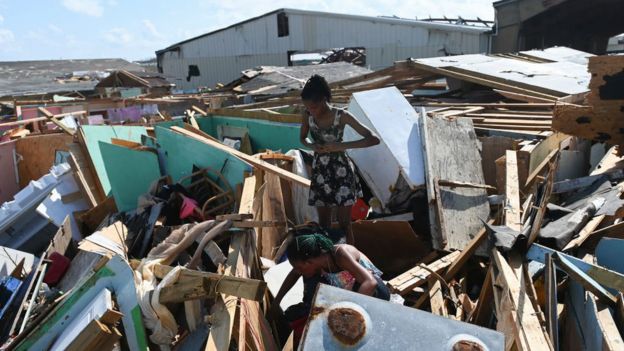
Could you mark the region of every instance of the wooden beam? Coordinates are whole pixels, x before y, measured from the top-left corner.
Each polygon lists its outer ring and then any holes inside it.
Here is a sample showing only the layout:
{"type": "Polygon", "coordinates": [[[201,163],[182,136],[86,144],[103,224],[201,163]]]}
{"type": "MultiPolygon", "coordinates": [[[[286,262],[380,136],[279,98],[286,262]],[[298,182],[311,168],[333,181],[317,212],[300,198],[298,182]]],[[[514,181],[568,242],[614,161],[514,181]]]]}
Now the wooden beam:
{"type": "Polygon", "coordinates": [[[559,350],[559,343],[558,339],[559,331],[558,327],[557,298],[557,291],[556,270],[551,254],[547,254],[546,258],[545,271],[544,277],[546,294],[545,301],[545,309],[546,313],[547,329],[549,336],[553,343],[555,350],[559,350]]]}
{"type": "Polygon", "coordinates": [[[257,158],[243,153],[235,149],[209,139],[202,136],[179,127],[173,126],[172,130],[202,142],[215,148],[230,154],[238,158],[254,167],[256,167],[266,172],[274,173],[281,178],[290,181],[309,187],[310,185],[310,180],[276,166],[257,158]]]}
{"type": "Polygon", "coordinates": [[[513,230],[520,231],[522,230],[520,197],[518,177],[517,151],[507,150],[506,153],[506,180],[505,184],[506,204],[504,211],[505,225],[513,230]]]}
{"type": "Polygon", "coordinates": [[[446,180],[438,180],[438,184],[442,186],[456,187],[471,188],[483,189],[495,191],[498,189],[494,187],[489,185],[483,184],[477,184],[466,182],[462,182],[446,180]]]}
{"type": "Polygon", "coordinates": [[[446,268],[459,257],[461,251],[454,251],[442,257],[431,263],[426,265],[427,269],[424,268],[419,265],[400,275],[388,282],[388,285],[396,292],[402,295],[406,294],[415,288],[427,282],[431,275],[431,271],[438,273],[442,272],[446,268]]]}
{"type": "Polygon", "coordinates": [[[250,176],[245,178],[243,185],[243,190],[239,206],[239,214],[252,215],[253,219],[252,209],[255,196],[256,188],[256,176],[250,176]]]}
{"type": "MultiPolygon", "coordinates": [[[[474,237],[468,244],[465,249],[461,251],[460,255],[452,262],[446,271],[444,278],[445,280],[449,280],[455,276],[468,260],[481,245],[486,242],[487,236],[487,232],[486,227],[483,227],[474,237]]],[[[490,225],[494,223],[493,218],[487,222],[490,225]]]]}
{"type": "Polygon", "coordinates": [[[76,133],[76,131],[71,129],[66,126],[60,121],[58,120],[56,116],[43,107],[39,107],[38,109],[52,122],[65,132],[73,137],[76,133]]]}
{"type": "Polygon", "coordinates": [[[529,174],[525,183],[523,187],[523,189],[528,189],[532,184],[539,174],[541,174],[545,167],[557,156],[559,151],[558,149],[555,149],[550,152],[538,166],[529,174]]]}
{"type": "Polygon", "coordinates": [[[249,228],[270,227],[276,227],[285,226],[286,222],[282,221],[264,220],[245,220],[243,221],[233,221],[232,226],[240,228],[249,228]]]}
{"type": "Polygon", "coordinates": [[[201,109],[194,105],[191,106],[192,110],[193,110],[204,116],[208,116],[208,113],[205,111],[201,109]]]}
{"type": "Polygon", "coordinates": [[[98,320],[95,319],[90,322],[70,344],[66,349],[68,351],[95,350],[112,350],[115,344],[120,339],[122,335],[115,327],[106,325],[98,320]]]}
{"type": "Polygon", "coordinates": [[[93,208],[97,206],[97,202],[95,197],[91,190],[81,169],[73,153],[70,150],[68,160],[77,184],[84,198],[89,206],[89,208],[93,208]]]}
{"type": "Polygon", "coordinates": [[[563,249],[562,251],[568,252],[573,249],[580,247],[584,242],[588,238],[593,234],[596,229],[602,222],[605,219],[606,215],[600,215],[594,217],[590,219],[580,231],[578,235],[571,240],[563,249]]]}
{"type": "Polygon", "coordinates": [[[440,280],[436,279],[429,280],[429,292],[428,292],[430,300],[431,313],[444,317],[448,317],[448,313],[440,280]]]}
{"type": "Polygon", "coordinates": [[[241,213],[237,214],[233,214],[217,215],[216,218],[217,221],[226,221],[224,220],[240,221],[249,220],[253,219],[253,215],[250,213],[241,213]]]}
{"type": "MultiPolygon", "coordinates": [[[[201,286],[205,288],[202,297],[210,297],[217,293],[240,297],[256,301],[260,301],[263,297],[266,290],[266,282],[259,280],[224,275],[208,272],[204,272],[183,268],[178,279],[178,284],[183,285],[189,291],[193,291],[196,295],[201,290],[201,286]]],[[[182,296],[175,297],[182,294],[176,292],[175,283],[174,285],[162,289],[160,297],[162,303],[164,294],[167,299],[172,299],[167,302],[180,302],[185,301],[182,296]]],[[[175,267],[157,264],[154,268],[154,273],[156,277],[161,279],[175,267]]]]}
{"type": "Polygon", "coordinates": [[[527,296],[524,288],[513,270],[499,251],[495,247],[492,251],[492,262],[495,268],[493,273],[494,279],[499,284],[500,295],[503,300],[508,299],[510,310],[503,315],[498,315],[499,321],[505,318],[507,313],[509,313],[514,323],[514,335],[516,347],[520,350],[553,350],[552,344],[543,332],[535,311],[527,296]]]}

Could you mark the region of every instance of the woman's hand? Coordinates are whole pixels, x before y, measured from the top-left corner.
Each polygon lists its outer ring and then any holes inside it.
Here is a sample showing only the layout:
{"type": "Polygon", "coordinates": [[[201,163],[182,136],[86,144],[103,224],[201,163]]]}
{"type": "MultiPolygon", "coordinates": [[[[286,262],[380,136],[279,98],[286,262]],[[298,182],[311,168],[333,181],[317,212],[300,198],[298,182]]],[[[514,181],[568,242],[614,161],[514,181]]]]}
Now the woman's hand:
{"type": "Polygon", "coordinates": [[[325,153],[340,152],[345,150],[342,143],[332,142],[331,143],[319,144],[314,144],[311,146],[315,153],[325,153]]]}

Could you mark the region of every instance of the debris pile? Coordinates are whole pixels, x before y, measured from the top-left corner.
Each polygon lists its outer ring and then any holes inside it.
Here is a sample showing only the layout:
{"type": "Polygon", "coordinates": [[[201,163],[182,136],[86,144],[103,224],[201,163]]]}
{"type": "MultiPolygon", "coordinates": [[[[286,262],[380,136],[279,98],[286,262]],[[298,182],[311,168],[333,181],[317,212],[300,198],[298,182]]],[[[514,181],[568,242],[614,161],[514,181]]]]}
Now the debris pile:
{"type": "MultiPolygon", "coordinates": [[[[351,213],[355,246],[379,268],[392,295],[389,302],[320,283],[301,337],[294,334],[283,313],[303,300],[304,284],[300,279],[277,305],[272,302],[293,268],[285,252],[297,233],[319,219],[315,210],[307,202],[312,152],[301,145],[299,137],[302,108],[299,93],[310,66],[301,77],[290,71],[263,68],[215,91],[201,94],[127,98],[115,93],[69,102],[14,102],[12,120],[0,123],[5,139],[0,145],[0,182],[1,308],[0,329],[4,350],[152,349],[203,350],[307,350],[356,348],[518,350],[623,349],[624,266],[618,256],[624,251],[624,165],[618,148],[622,141],[622,57],[595,56],[560,46],[546,50],[494,55],[467,55],[407,60],[375,72],[341,62],[320,68],[339,72],[330,82],[335,105],[346,109],[381,140],[375,147],[349,150],[365,192],[351,213]]],[[[146,79],[124,70],[102,81],[110,88],[146,79]]],[[[354,130],[345,129],[344,141],[357,140],[354,130]]]]}

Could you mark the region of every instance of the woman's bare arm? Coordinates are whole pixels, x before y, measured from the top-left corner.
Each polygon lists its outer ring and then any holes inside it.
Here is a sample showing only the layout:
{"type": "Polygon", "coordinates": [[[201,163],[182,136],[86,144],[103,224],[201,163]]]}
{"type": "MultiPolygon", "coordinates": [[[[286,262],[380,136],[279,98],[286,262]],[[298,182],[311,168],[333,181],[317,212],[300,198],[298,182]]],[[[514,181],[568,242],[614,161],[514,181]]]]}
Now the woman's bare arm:
{"type": "Polygon", "coordinates": [[[371,296],[373,295],[378,284],[372,273],[363,267],[347,249],[341,247],[338,247],[335,252],[336,263],[341,269],[349,271],[360,285],[358,292],[362,294],[371,296]]]}

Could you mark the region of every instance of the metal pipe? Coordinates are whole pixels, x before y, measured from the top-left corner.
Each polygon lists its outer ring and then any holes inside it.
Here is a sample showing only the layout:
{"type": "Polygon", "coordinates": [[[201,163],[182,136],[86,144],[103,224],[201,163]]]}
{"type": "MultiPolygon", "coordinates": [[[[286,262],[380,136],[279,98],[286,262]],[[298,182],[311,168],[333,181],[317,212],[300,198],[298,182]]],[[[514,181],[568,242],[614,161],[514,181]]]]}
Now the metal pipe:
{"type": "Polygon", "coordinates": [[[26,313],[23,320],[18,334],[20,334],[25,328],[34,305],[35,300],[38,295],[38,292],[42,283],[47,267],[47,263],[43,263],[41,270],[40,276],[39,276],[30,300],[26,313]]]}

